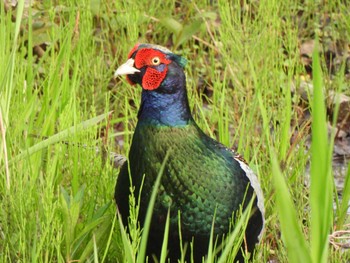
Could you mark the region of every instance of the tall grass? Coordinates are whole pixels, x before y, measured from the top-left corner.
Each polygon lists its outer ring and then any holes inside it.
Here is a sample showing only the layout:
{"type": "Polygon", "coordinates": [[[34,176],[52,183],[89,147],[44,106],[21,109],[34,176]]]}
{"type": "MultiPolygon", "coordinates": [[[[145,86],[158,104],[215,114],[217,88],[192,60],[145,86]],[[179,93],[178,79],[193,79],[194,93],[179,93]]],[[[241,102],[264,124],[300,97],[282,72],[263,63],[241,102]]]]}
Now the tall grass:
{"type": "Polygon", "coordinates": [[[318,46],[316,46],[313,56],[313,83],[314,89],[312,107],[312,134],[311,157],[311,174],[310,197],[311,218],[310,222],[311,230],[311,255],[314,262],[328,262],[328,237],[332,226],[333,214],[333,196],[332,161],[333,143],[330,143],[328,139],[326,117],[326,107],[324,103],[322,73],[319,59],[318,46]]]}
{"type": "MultiPolygon", "coordinates": [[[[23,1],[19,3],[16,16],[17,16],[14,31],[13,37],[11,38],[7,31],[7,28],[3,28],[3,32],[1,32],[2,42],[4,43],[2,51],[2,57],[4,65],[4,74],[1,79],[1,85],[2,87],[0,95],[0,123],[2,135],[2,141],[1,145],[3,149],[2,154],[0,156],[3,157],[6,174],[6,184],[8,191],[10,188],[10,172],[8,166],[8,160],[6,138],[6,132],[9,120],[11,97],[13,93],[14,87],[14,83],[15,61],[16,56],[15,51],[17,47],[19,31],[20,28],[24,5],[23,1]],[[11,45],[12,42],[12,49],[10,49],[11,45]]],[[[3,18],[8,22],[9,22],[10,17],[8,16],[3,18]]]]}
{"type": "MultiPolygon", "coordinates": [[[[122,231],[113,200],[114,185],[118,173],[102,153],[107,150],[127,154],[136,122],[140,95],[140,87],[132,87],[124,80],[112,80],[113,72],[116,66],[125,61],[128,51],[138,42],[149,42],[166,45],[189,60],[186,70],[190,105],[196,120],[206,133],[243,154],[259,177],[266,200],[266,229],[261,243],[258,247],[252,262],[265,262],[271,259],[283,262],[335,262],[350,260],[349,256],[329,248],[328,236],[335,221],[340,229],[349,221],[346,211],[350,190],[348,173],[342,201],[337,201],[337,210],[333,213],[331,160],[332,138],[326,136],[324,102],[321,89],[329,83],[319,81],[327,77],[322,56],[313,56],[314,101],[310,108],[312,115],[312,144],[310,153],[306,150],[307,124],[299,124],[298,104],[299,96],[291,93],[291,84],[298,85],[305,70],[299,59],[299,40],[303,40],[303,28],[295,27],[295,19],[299,11],[309,30],[313,31],[318,17],[309,15],[340,10],[337,26],[331,24],[328,33],[344,33],[344,41],[349,41],[349,18],[346,3],[330,2],[321,7],[310,3],[267,1],[220,1],[214,4],[204,0],[182,3],[174,1],[85,1],[61,1],[56,5],[49,1],[28,8],[22,0],[14,10],[5,9],[3,0],[0,5],[0,57],[3,67],[0,73],[0,200],[0,262],[105,262],[126,261],[135,262],[139,244],[122,231]],[[310,188],[305,183],[305,165],[311,157],[310,188]],[[297,142],[289,144],[293,133],[298,133],[297,142]],[[32,51],[41,47],[41,53],[32,51]]],[[[138,236],[138,225],[135,221],[130,231],[132,236],[138,236]]],[[[238,228],[232,232],[231,241],[238,235],[238,228]]],[[[340,79],[339,86],[346,86],[346,79],[340,79]]],[[[229,244],[224,250],[227,255],[232,248],[229,244]]],[[[218,262],[231,261],[222,257],[218,262]]],[[[244,220],[237,223],[244,226],[244,220]]]]}
{"type": "Polygon", "coordinates": [[[332,227],[333,219],[333,182],[331,174],[332,148],[333,144],[329,142],[327,131],[326,114],[323,91],[322,74],[319,57],[318,49],[316,46],[313,56],[313,86],[314,88],[312,106],[312,130],[310,196],[310,206],[307,211],[310,211],[310,244],[308,241],[308,237],[303,235],[300,227],[292,200],[277,161],[276,154],[271,149],[272,169],[274,176],[277,201],[282,233],[288,252],[288,257],[291,262],[328,262],[329,245],[328,238],[332,227]]]}

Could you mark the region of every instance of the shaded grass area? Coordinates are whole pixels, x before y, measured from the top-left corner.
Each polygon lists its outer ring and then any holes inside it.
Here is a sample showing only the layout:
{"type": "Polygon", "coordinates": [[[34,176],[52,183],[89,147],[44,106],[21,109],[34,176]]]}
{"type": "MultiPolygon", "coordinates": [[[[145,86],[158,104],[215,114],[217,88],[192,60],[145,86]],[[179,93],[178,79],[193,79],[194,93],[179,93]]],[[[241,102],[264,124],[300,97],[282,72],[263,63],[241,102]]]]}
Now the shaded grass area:
{"type": "MultiPolygon", "coordinates": [[[[331,148],[325,141],[327,134],[318,136],[320,150],[312,146],[312,157],[304,144],[310,131],[310,121],[305,121],[299,111],[310,111],[320,117],[312,125],[313,131],[325,129],[325,112],[316,110],[317,105],[324,104],[322,96],[315,97],[314,105],[300,105],[300,95],[291,93],[292,84],[298,86],[302,81],[316,76],[300,57],[299,48],[302,42],[320,36],[320,62],[316,74],[324,82],[313,85],[320,91],[334,89],[334,83],[339,83],[335,90],[347,93],[346,60],[342,61],[339,67],[329,67],[327,52],[329,43],[349,45],[349,6],[338,1],[321,5],[293,1],[280,3],[276,1],[240,1],[211,3],[206,1],[183,3],[175,1],[60,1],[56,4],[34,2],[30,8],[20,1],[15,9],[1,3],[0,18],[0,60],[3,66],[0,75],[1,148],[0,153],[0,262],[71,262],[75,260],[101,262],[123,262],[123,250],[132,259],[139,243],[134,241],[128,248],[124,246],[113,199],[115,181],[118,173],[104,156],[104,150],[97,152],[95,148],[127,154],[130,144],[140,98],[140,87],[129,87],[126,81],[112,78],[114,69],[125,60],[130,49],[138,42],[150,42],[166,46],[187,58],[189,62],[186,68],[190,104],[196,121],[206,133],[242,154],[259,177],[266,200],[266,229],[254,259],[258,263],[272,259],[282,262],[293,262],[296,253],[313,262],[345,262],[350,260],[349,253],[334,249],[328,245],[328,235],[333,228],[342,229],[349,220],[345,214],[350,190],[348,186],[333,215],[329,202],[326,207],[316,193],[321,193],[327,183],[327,201],[337,197],[335,187],[325,180],[318,183],[317,161],[325,166],[319,171],[330,173],[323,178],[331,178],[329,153],[331,148]],[[311,168],[311,188],[306,183],[305,165],[311,159],[315,168],[311,168]],[[312,210],[324,209],[321,216],[313,216],[312,210]],[[303,246],[303,254],[287,245],[303,246]]],[[[132,236],[139,236],[138,224],[134,222],[132,236]]]]}

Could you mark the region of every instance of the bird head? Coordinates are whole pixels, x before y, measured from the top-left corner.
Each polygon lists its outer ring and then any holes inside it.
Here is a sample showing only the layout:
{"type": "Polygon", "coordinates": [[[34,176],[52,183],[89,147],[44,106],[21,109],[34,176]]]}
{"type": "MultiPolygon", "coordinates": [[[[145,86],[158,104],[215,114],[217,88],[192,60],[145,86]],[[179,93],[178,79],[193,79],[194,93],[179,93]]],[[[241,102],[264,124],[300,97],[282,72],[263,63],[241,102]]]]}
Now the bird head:
{"type": "MultiPolygon", "coordinates": [[[[161,86],[165,90],[174,85],[161,85],[169,76],[174,76],[173,80],[168,78],[169,83],[176,80],[179,76],[179,74],[183,74],[183,69],[187,61],[179,55],[174,54],[169,50],[161,46],[149,44],[137,44],[129,53],[127,61],[116,70],[115,76],[126,75],[128,82],[133,85],[138,84],[145,90],[158,90],[161,86]]],[[[170,93],[170,90],[166,91],[170,93]]]]}

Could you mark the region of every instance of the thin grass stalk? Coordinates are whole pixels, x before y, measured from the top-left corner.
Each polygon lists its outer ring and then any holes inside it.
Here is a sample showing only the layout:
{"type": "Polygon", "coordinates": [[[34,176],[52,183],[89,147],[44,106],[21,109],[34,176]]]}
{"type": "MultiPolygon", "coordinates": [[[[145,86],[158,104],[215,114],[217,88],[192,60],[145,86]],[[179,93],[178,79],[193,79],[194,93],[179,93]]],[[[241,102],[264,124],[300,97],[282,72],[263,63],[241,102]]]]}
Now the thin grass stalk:
{"type": "Polygon", "coordinates": [[[93,246],[94,250],[93,248],[94,252],[93,254],[94,256],[94,262],[97,263],[99,262],[98,257],[98,249],[97,247],[95,234],[93,234],[93,246]]]}
{"type": "Polygon", "coordinates": [[[124,251],[125,257],[124,255],[125,262],[131,263],[135,262],[135,258],[134,254],[132,250],[132,246],[128,238],[128,236],[124,227],[123,223],[122,218],[119,212],[118,211],[118,215],[119,227],[120,227],[122,240],[124,251]]]}
{"type": "Polygon", "coordinates": [[[214,236],[214,230],[216,214],[216,208],[215,211],[213,219],[211,228],[210,239],[209,243],[208,248],[207,263],[215,262],[214,261],[214,240],[213,242],[214,236]]]}
{"type": "Polygon", "coordinates": [[[277,212],[279,219],[281,227],[282,237],[284,243],[287,249],[288,258],[288,262],[295,263],[305,262],[306,263],[312,262],[310,256],[306,239],[303,235],[299,223],[295,207],[294,207],[292,198],[289,192],[287,184],[280,169],[278,161],[276,155],[272,149],[271,149],[270,153],[274,186],[276,193],[275,197],[277,206],[277,212]]]}
{"type": "Polygon", "coordinates": [[[337,229],[341,229],[344,227],[344,223],[346,218],[348,215],[349,204],[350,196],[350,164],[349,162],[347,169],[347,173],[345,179],[344,186],[342,194],[342,199],[340,207],[337,214],[338,217],[336,227],[337,225],[337,229]]]}
{"type": "Polygon", "coordinates": [[[17,42],[20,30],[20,26],[21,24],[24,7],[24,0],[20,0],[17,6],[16,19],[13,42],[12,49],[10,57],[10,60],[7,68],[6,68],[8,76],[6,83],[5,96],[5,105],[2,105],[4,113],[3,120],[4,118],[4,123],[7,124],[9,119],[9,110],[11,101],[13,86],[13,81],[15,65],[16,52],[18,47],[17,46],[17,42]]]}
{"type": "Polygon", "coordinates": [[[256,199],[252,198],[247,206],[244,210],[239,219],[238,222],[235,222],[234,228],[227,238],[224,248],[217,262],[218,263],[225,263],[229,259],[230,253],[232,253],[236,256],[240,248],[244,238],[245,232],[245,230],[248,224],[249,218],[251,214],[253,202],[256,199]]]}
{"type": "Polygon", "coordinates": [[[112,239],[113,231],[115,228],[115,224],[117,220],[117,215],[115,214],[113,218],[111,229],[111,230],[109,234],[105,249],[103,256],[101,260],[102,263],[105,262],[107,256],[108,250],[111,245],[112,239]]]}
{"type": "Polygon", "coordinates": [[[4,157],[4,162],[6,178],[6,186],[9,191],[10,189],[10,175],[8,159],[7,151],[6,136],[6,130],[5,126],[3,122],[2,111],[1,107],[0,110],[0,129],[2,140],[3,151],[4,157]]]}
{"type": "Polygon", "coordinates": [[[169,235],[170,221],[170,210],[169,208],[167,215],[165,227],[164,234],[163,242],[161,252],[160,263],[165,263],[166,261],[167,251],[169,235]]]}
{"type": "Polygon", "coordinates": [[[4,156],[4,162],[6,177],[6,186],[9,191],[10,189],[10,175],[8,157],[7,151],[6,136],[6,125],[8,125],[9,117],[9,112],[11,101],[12,94],[13,90],[13,80],[14,76],[15,62],[17,47],[17,42],[21,24],[24,7],[24,0],[20,0],[18,3],[17,8],[15,28],[14,35],[14,39],[10,56],[10,60],[7,68],[5,68],[9,71],[5,74],[5,79],[7,75],[6,87],[5,90],[4,95],[1,94],[4,92],[0,92],[0,96],[1,95],[4,96],[3,99],[0,99],[0,130],[2,139],[2,143],[4,156]],[[5,101],[2,100],[5,99],[5,101]],[[1,104],[4,103],[4,105],[1,104]]]}
{"type": "MultiPolygon", "coordinates": [[[[77,125],[64,130],[57,133],[38,143],[29,148],[25,151],[19,154],[9,161],[9,164],[12,165],[16,163],[18,161],[27,156],[29,156],[51,145],[62,141],[70,135],[74,134],[74,132],[79,132],[83,130],[87,129],[99,123],[104,119],[106,118],[106,114],[104,113],[88,120],[84,121],[77,125]]],[[[110,111],[107,115],[111,114],[111,112],[110,111]]]]}
{"type": "Polygon", "coordinates": [[[146,250],[147,244],[150,228],[153,211],[153,210],[157,195],[160,184],[161,179],[164,172],[165,166],[168,160],[170,153],[168,150],[165,156],[161,167],[158,173],[157,178],[154,184],[153,190],[151,196],[146,214],[146,216],[143,229],[140,246],[138,253],[137,259],[137,263],[141,263],[145,262],[146,256],[146,250]]]}

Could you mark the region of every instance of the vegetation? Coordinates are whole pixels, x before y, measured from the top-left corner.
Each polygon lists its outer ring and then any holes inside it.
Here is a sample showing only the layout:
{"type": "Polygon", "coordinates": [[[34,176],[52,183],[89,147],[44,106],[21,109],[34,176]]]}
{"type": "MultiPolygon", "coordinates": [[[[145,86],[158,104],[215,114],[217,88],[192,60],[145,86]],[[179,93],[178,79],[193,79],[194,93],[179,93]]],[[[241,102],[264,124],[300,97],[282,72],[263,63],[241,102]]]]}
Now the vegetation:
{"type": "Polygon", "coordinates": [[[329,94],[349,94],[349,81],[350,5],[345,1],[327,1],[321,4],[310,1],[217,1],[133,1],[63,0],[59,1],[18,1],[17,6],[11,6],[10,1],[1,1],[0,12],[0,115],[0,262],[123,262],[124,257],[134,262],[139,243],[140,231],[138,223],[134,219],[130,224],[130,235],[135,238],[131,244],[120,225],[113,199],[114,186],[118,173],[107,157],[111,151],[127,155],[136,121],[140,95],[140,87],[132,87],[123,79],[113,79],[114,70],[125,60],[130,49],[138,42],[150,42],[165,46],[189,59],[186,69],[190,104],[196,121],[209,135],[242,154],[259,177],[266,200],[266,229],[252,262],[349,262],[350,253],[342,248],[342,242],[328,238],[334,230],[348,230],[349,219],[347,213],[350,190],[350,167],[347,171],[343,190],[339,190],[333,182],[332,155],[334,141],[340,129],[347,133],[347,120],[339,120],[336,114],[342,110],[339,100],[331,107],[329,94]],[[312,86],[307,91],[306,101],[298,88],[312,86]],[[312,43],[311,52],[305,52],[305,43],[312,43]],[[339,123],[346,123],[338,129],[330,129],[326,126],[339,127],[339,123]],[[311,160],[311,172],[307,167],[311,160]]]}

